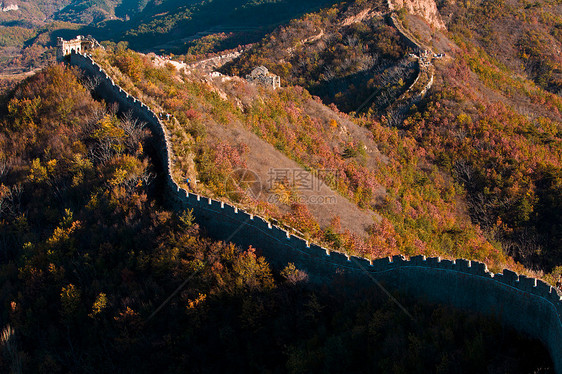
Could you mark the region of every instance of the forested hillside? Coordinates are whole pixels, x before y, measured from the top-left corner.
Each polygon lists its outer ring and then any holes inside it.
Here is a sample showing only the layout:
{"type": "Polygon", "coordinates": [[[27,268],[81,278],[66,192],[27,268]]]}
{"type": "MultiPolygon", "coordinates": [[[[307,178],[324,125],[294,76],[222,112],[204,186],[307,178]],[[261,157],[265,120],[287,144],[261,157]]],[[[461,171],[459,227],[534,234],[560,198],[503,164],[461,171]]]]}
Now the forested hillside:
{"type": "Polygon", "coordinates": [[[161,1],[113,0],[76,0],[49,3],[17,1],[18,9],[0,13],[0,72],[18,73],[40,67],[54,61],[54,49],[58,35],[68,40],[79,34],[92,35],[101,42],[128,44],[133,49],[182,54],[191,51],[217,52],[257,41],[277,26],[303,14],[333,3],[333,0],[298,1],[294,0],[271,1],[225,0],[179,2],[174,0],[161,1]]]}
{"type": "Polygon", "coordinates": [[[22,26],[29,26],[40,23],[47,19],[51,19],[55,13],[62,9],[66,6],[71,3],[71,0],[37,0],[33,1],[19,0],[6,0],[2,2],[3,8],[9,8],[0,13],[0,22],[5,25],[10,24],[19,24],[22,26]]]}
{"type": "MultiPolygon", "coordinates": [[[[438,52],[447,52],[444,59],[434,61],[437,82],[421,103],[411,107],[399,133],[404,140],[410,138],[423,153],[426,161],[451,177],[462,188],[472,221],[484,230],[484,236],[491,242],[499,243],[505,252],[530,268],[550,272],[562,263],[562,220],[560,202],[562,198],[561,147],[562,101],[559,94],[561,44],[557,34],[561,20],[560,4],[553,2],[519,3],[496,0],[477,3],[440,3],[442,13],[447,14],[448,34],[433,30],[418,17],[402,14],[402,23],[421,42],[438,52]]],[[[263,64],[280,76],[285,83],[302,85],[344,111],[353,112],[374,91],[370,110],[363,114],[368,122],[386,121],[388,113],[379,110],[386,107],[390,99],[396,99],[410,81],[405,56],[407,52],[394,29],[388,27],[376,12],[377,4],[373,2],[350,2],[298,20],[268,36],[251,50],[224,68],[225,72],[243,75],[254,65],[263,64]],[[370,59],[379,63],[370,68],[362,63],[370,59]],[[376,24],[389,34],[373,31],[376,24]],[[393,79],[387,72],[397,72],[393,79]]]]}
{"type": "Polygon", "coordinates": [[[374,1],[343,2],[316,13],[307,15],[275,30],[235,62],[227,65],[221,70],[227,74],[245,76],[256,66],[263,65],[282,78],[286,84],[300,85],[321,98],[325,103],[335,103],[340,110],[347,112],[369,109],[371,102],[364,102],[372,94],[376,99],[372,109],[379,114],[401,95],[414,80],[418,71],[415,60],[408,58],[408,52],[413,52],[401,38],[397,30],[386,23],[386,3],[374,1]]]}
{"type": "Polygon", "coordinates": [[[540,87],[550,92],[562,94],[562,4],[558,1],[546,1],[524,2],[494,0],[475,4],[470,4],[463,2],[441,2],[442,12],[452,14],[449,24],[449,28],[459,41],[466,40],[482,48],[492,57],[508,69],[519,75],[523,75],[532,80],[540,87]]]}
{"type": "Polygon", "coordinates": [[[547,2],[528,4],[493,1],[471,6],[466,10],[460,9],[450,25],[453,39],[460,50],[452,63],[441,70],[443,80],[418,113],[413,113],[406,127],[426,148],[434,153],[436,162],[449,171],[465,187],[473,221],[479,223],[495,239],[500,241],[507,253],[528,266],[549,271],[562,263],[562,211],[560,203],[562,199],[562,100],[560,96],[560,39],[556,37],[557,27],[562,24],[562,9],[559,4],[547,2]]]}
{"type": "MultiPolygon", "coordinates": [[[[317,289],[307,283],[307,275],[292,265],[277,273],[251,248],[242,249],[205,238],[188,211],[173,213],[159,205],[159,177],[151,159],[151,135],[130,116],[120,114],[93,99],[74,71],[59,65],[48,68],[22,83],[0,103],[2,114],[0,137],[0,281],[1,371],[48,373],[85,372],[152,372],[164,369],[168,372],[274,371],[278,372],[421,371],[434,372],[526,372],[546,369],[552,365],[543,347],[500,327],[497,322],[445,308],[419,304],[398,296],[413,318],[408,317],[382,293],[362,291],[359,298],[336,278],[330,288],[317,289]]],[[[165,71],[151,70],[163,79],[165,71]]]]}
{"type": "Polygon", "coordinates": [[[552,365],[543,346],[504,328],[496,321],[398,297],[412,319],[377,289],[359,293],[337,276],[322,288],[309,284],[305,273],[290,263],[285,269],[272,270],[256,248],[241,248],[207,238],[189,211],[172,211],[162,202],[161,173],[153,159],[153,139],[142,123],[93,97],[90,90],[99,83],[60,63],[39,70],[53,61],[55,37],[93,34],[106,48],[91,52],[115,82],[162,116],[173,150],[172,176],[185,189],[233,204],[327,248],[369,258],[422,255],[479,260],[496,272],[504,268],[541,278],[555,286],[562,278],[562,10],[560,0],[518,1],[513,0],[437,1],[446,29],[438,30],[419,17],[398,10],[391,20],[386,3],[378,0],[335,1],[330,0],[94,1],[44,3],[19,2],[21,13],[11,10],[0,15],[0,176],[0,372],[152,372],[166,369],[173,372],[363,372],[549,372],[552,365]],[[180,54],[183,61],[194,61],[246,43],[244,54],[214,73],[137,50],[180,54]],[[282,87],[275,90],[245,81],[244,76],[261,64],[280,76],[282,87]],[[407,93],[425,63],[430,65],[432,87],[414,102],[407,93]],[[32,69],[38,72],[18,85],[25,73],[5,84],[3,75],[32,69]],[[400,29],[429,50],[426,59],[400,29]],[[399,116],[391,108],[398,103],[403,106],[399,116]]]}
{"type": "Polygon", "coordinates": [[[130,46],[135,49],[145,49],[156,50],[163,48],[177,52],[184,52],[191,41],[196,40],[205,35],[227,32],[231,41],[223,41],[222,49],[235,47],[239,44],[246,44],[256,41],[279,24],[285,23],[307,12],[315,10],[333,2],[333,0],[317,0],[309,1],[285,0],[279,1],[215,0],[210,2],[196,1],[186,3],[174,1],[166,1],[159,4],[155,2],[151,6],[147,6],[143,12],[126,24],[115,24],[116,28],[108,24],[108,28],[92,31],[95,33],[114,32],[114,39],[128,41],[130,46]]]}
{"type": "Polygon", "coordinates": [[[221,198],[301,231],[304,236],[333,248],[372,258],[377,258],[394,254],[419,255],[439,255],[451,258],[461,257],[482,260],[495,270],[506,267],[521,271],[525,270],[505,254],[497,243],[488,241],[478,226],[472,224],[463,200],[464,192],[461,186],[431,163],[426,152],[414,139],[374,121],[354,119],[336,110],[328,108],[302,88],[290,87],[274,91],[257,87],[242,80],[225,77],[212,80],[195,72],[181,73],[171,66],[158,67],[151,58],[127,50],[110,53],[99,51],[94,56],[121,86],[148,104],[157,112],[174,114],[174,118],[166,122],[172,137],[176,181],[185,185],[186,176],[201,183],[190,187],[206,195],[221,198]],[[287,168],[291,170],[330,171],[319,177],[326,188],[316,194],[324,198],[334,196],[336,203],[317,203],[291,179],[271,181],[270,173],[277,168],[287,168]],[[230,178],[241,168],[251,170],[259,175],[261,195],[257,197],[245,190],[237,191],[230,178]]]}

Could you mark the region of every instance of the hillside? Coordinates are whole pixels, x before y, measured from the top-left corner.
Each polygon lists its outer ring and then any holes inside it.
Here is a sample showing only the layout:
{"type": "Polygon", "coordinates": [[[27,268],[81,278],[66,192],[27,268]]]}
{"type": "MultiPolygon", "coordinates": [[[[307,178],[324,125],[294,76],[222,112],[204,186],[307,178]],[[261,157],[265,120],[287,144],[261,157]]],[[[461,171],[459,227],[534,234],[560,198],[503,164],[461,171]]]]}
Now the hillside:
{"type": "Polygon", "coordinates": [[[258,250],[210,240],[189,211],[172,211],[162,192],[164,184],[151,133],[129,113],[119,113],[90,92],[99,83],[62,64],[40,69],[54,59],[53,38],[83,33],[96,35],[106,46],[91,53],[118,85],[150,107],[164,122],[172,148],[172,176],[185,190],[231,204],[311,242],[350,255],[374,259],[397,255],[420,255],[483,261],[493,273],[504,268],[542,279],[559,288],[562,277],[562,142],[561,53],[562,6],[559,1],[404,1],[404,9],[388,13],[389,3],[376,0],[346,1],[232,1],[75,2],[32,8],[40,21],[5,20],[0,27],[1,68],[10,81],[0,84],[0,257],[1,348],[0,371],[61,372],[152,372],[167,366],[171,371],[380,372],[550,372],[552,365],[543,346],[501,326],[496,321],[421,302],[399,294],[395,304],[377,288],[361,291],[336,274],[321,287],[309,283],[307,274],[293,265],[273,270],[258,250]],[[282,87],[275,90],[248,82],[244,77],[260,64],[281,77],[282,87]],[[235,53],[240,56],[213,72],[212,64],[188,64],[252,41],[235,53]],[[135,50],[181,53],[178,60],[135,50]],[[36,74],[14,73],[35,68],[36,74]]]}
{"type": "Polygon", "coordinates": [[[79,25],[65,22],[54,21],[43,26],[32,28],[13,26],[0,26],[0,81],[6,76],[15,76],[19,74],[24,74],[32,72],[46,66],[55,61],[55,52],[56,38],[59,36],[69,39],[75,36],[79,25]]]}
{"type": "Polygon", "coordinates": [[[13,24],[23,26],[29,26],[41,24],[43,22],[47,19],[52,19],[54,14],[72,2],[69,0],[36,1],[18,0],[5,0],[0,3],[2,6],[2,11],[0,14],[0,23],[4,25],[13,24]]]}
{"type": "Polygon", "coordinates": [[[268,370],[279,372],[328,371],[334,372],[411,370],[421,367],[460,372],[488,370],[524,372],[552,366],[544,347],[501,327],[496,321],[426,304],[417,304],[399,296],[402,302],[415,316],[414,322],[377,291],[356,297],[344,284],[334,283],[330,289],[313,287],[306,282],[307,275],[290,265],[278,274],[251,248],[243,249],[205,238],[188,212],[177,214],[166,210],[158,203],[158,171],[152,163],[150,134],[131,117],[120,117],[102,102],[95,101],[74,72],[59,65],[47,69],[21,83],[0,106],[3,115],[0,137],[1,174],[0,235],[1,240],[0,275],[0,324],[2,328],[0,371],[51,373],[78,372],[152,372],[165,366],[174,372],[196,371],[209,372],[268,370]]]}
{"type": "Polygon", "coordinates": [[[18,24],[22,26],[43,25],[51,21],[64,21],[79,24],[88,24],[121,17],[124,19],[127,14],[132,15],[139,13],[143,9],[143,5],[136,0],[56,0],[52,1],[22,0],[5,0],[2,2],[4,11],[0,15],[0,23],[6,25],[18,24]]]}
{"type": "MultiPolygon", "coordinates": [[[[531,6],[498,2],[473,5],[468,12],[458,11],[458,19],[453,18],[449,26],[452,32],[452,39],[459,48],[453,53],[454,59],[451,63],[436,65],[441,77],[436,88],[416,114],[414,110],[405,127],[429,150],[434,153],[435,161],[450,172],[465,187],[473,221],[489,232],[489,236],[501,242],[507,253],[528,266],[549,271],[560,265],[562,247],[559,227],[562,223],[560,201],[562,101],[557,93],[560,42],[554,39],[556,19],[560,19],[560,7],[546,2],[531,6]],[[542,45],[527,38],[531,29],[538,40],[550,40],[542,45]],[[467,31],[467,26],[479,31],[467,31]]],[[[417,28],[423,36],[423,28],[417,28]]],[[[428,43],[436,42],[427,38],[428,43]]]]}
{"type": "Polygon", "coordinates": [[[137,50],[164,51],[178,53],[185,53],[190,46],[199,39],[208,35],[216,35],[225,34],[225,39],[218,41],[215,51],[234,47],[256,41],[277,25],[288,21],[305,13],[334,2],[331,0],[317,0],[304,2],[293,0],[271,1],[225,0],[178,2],[173,0],[159,2],[153,1],[148,3],[142,11],[122,22],[117,21],[104,23],[91,28],[85,28],[86,32],[103,39],[109,39],[113,41],[127,41],[132,48],[137,50]]]}
{"type": "MultiPolygon", "coordinates": [[[[562,263],[560,229],[562,222],[558,201],[562,198],[560,188],[561,100],[558,93],[560,42],[556,39],[560,13],[559,5],[543,2],[532,6],[497,1],[472,4],[442,2],[438,5],[445,16],[448,33],[431,27],[422,19],[402,12],[399,17],[408,34],[435,53],[444,53],[446,58],[433,60],[435,83],[423,100],[404,107],[405,113],[399,117],[400,137],[412,140],[423,153],[428,164],[435,165],[461,187],[472,222],[482,228],[489,241],[501,244],[503,251],[530,268],[550,272],[562,263]]],[[[315,14],[306,16],[276,31],[222,70],[227,73],[243,76],[252,66],[264,64],[289,84],[299,84],[346,112],[355,112],[360,107],[368,122],[398,123],[386,109],[404,92],[417,72],[413,60],[408,71],[406,41],[375,12],[380,5],[374,2],[347,2],[315,14]],[[376,26],[388,31],[391,38],[374,31],[376,26]],[[379,62],[371,68],[362,62],[370,60],[379,62]],[[395,53],[385,55],[383,47],[395,53]]]]}
{"type": "Polygon", "coordinates": [[[9,0],[19,8],[0,13],[0,72],[17,74],[45,66],[54,60],[54,50],[57,36],[69,39],[78,34],[91,35],[109,45],[128,45],[138,50],[155,51],[159,53],[195,54],[214,53],[257,41],[276,26],[308,12],[329,4],[331,0],[319,0],[303,2],[293,0],[271,1],[225,0],[179,2],[172,0],[163,1],[109,0],[92,1],[84,0],[43,3],[9,0]]]}
{"type": "Polygon", "coordinates": [[[222,71],[231,75],[245,76],[256,66],[263,65],[282,78],[287,84],[300,85],[321,98],[325,103],[335,103],[341,111],[350,112],[370,108],[364,100],[372,95],[378,99],[373,109],[380,113],[405,91],[414,80],[417,72],[416,62],[406,56],[411,51],[396,29],[388,25],[385,18],[387,3],[372,1],[358,3],[352,2],[344,2],[316,13],[309,14],[277,29],[236,61],[224,67],[222,71]]]}
{"type": "Polygon", "coordinates": [[[472,225],[456,183],[427,161],[426,156],[411,138],[402,138],[397,131],[372,122],[357,121],[343,113],[325,106],[301,88],[291,87],[273,91],[257,87],[239,79],[226,77],[210,78],[193,71],[181,73],[171,66],[157,67],[150,58],[130,52],[106,53],[98,51],[95,56],[124,88],[150,105],[158,113],[170,113],[175,116],[167,122],[174,146],[175,179],[187,188],[186,179],[190,177],[192,190],[234,202],[240,206],[299,230],[305,237],[338,249],[373,258],[400,253],[411,255],[421,254],[471,258],[485,261],[494,268],[508,267],[523,271],[494,244],[489,243],[477,226],[472,225]],[[258,177],[259,183],[248,185],[237,176],[237,169],[247,169],[258,177]],[[316,177],[320,180],[321,189],[305,188],[293,175],[308,175],[312,184],[316,177]]]}
{"type": "Polygon", "coordinates": [[[562,3],[554,1],[521,2],[509,1],[494,1],[478,3],[471,6],[462,2],[456,3],[444,1],[441,5],[443,12],[453,14],[448,22],[450,30],[461,40],[465,39],[483,49],[506,68],[516,74],[529,78],[542,88],[550,92],[562,94],[562,3]]]}

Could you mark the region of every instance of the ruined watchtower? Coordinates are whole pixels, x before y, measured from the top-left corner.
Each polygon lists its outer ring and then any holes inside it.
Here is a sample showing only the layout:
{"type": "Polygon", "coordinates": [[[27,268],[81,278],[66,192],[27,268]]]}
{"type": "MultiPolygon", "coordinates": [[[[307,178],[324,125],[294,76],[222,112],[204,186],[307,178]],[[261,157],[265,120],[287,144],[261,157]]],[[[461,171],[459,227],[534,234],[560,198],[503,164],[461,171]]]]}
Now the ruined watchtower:
{"type": "Polygon", "coordinates": [[[100,46],[98,42],[90,36],[86,37],[79,35],[74,39],[66,41],[60,37],[57,38],[57,48],[56,55],[57,61],[62,61],[65,56],[69,55],[73,52],[79,53],[83,53],[98,47],[100,46]]]}
{"type": "Polygon", "coordinates": [[[274,74],[270,73],[267,68],[263,66],[255,67],[250,74],[246,76],[246,80],[254,83],[261,84],[265,86],[272,87],[273,89],[280,88],[280,77],[274,74]]]}

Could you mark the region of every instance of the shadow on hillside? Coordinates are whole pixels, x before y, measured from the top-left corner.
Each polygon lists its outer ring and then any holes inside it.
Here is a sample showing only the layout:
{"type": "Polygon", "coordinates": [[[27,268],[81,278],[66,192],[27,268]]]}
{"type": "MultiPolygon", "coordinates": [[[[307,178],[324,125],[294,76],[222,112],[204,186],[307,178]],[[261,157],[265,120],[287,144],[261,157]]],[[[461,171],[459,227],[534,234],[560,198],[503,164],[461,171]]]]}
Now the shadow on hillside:
{"type": "Polygon", "coordinates": [[[412,84],[416,77],[417,70],[415,62],[405,62],[403,61],[399,64],[392,64],[380,65],[371,70],[348,75],[343,77],[322,81],[318,84],[308,88],[311,93],[320,97],[326,103],[334,103],[338,108],[344,112],[362,112],[371,109],[380,114],[395,100],[406,91],[408,87],[412,84]]]}
{"type": "MultiPolygon", "coordinates": [[[[92,35],[99,40],[127,41],[132,49],[143,50],[150,50],[164,42],[168,43],[197,37],[196,33],[205,32],[216,27],[231,28],[234,34],[251,30],[260,31],[250,35],[249,39],[240,41],[248,43],[257,41],[277,26],[288,22],[305,14],[333,4],[335,0],[313,0],[304,2],[299,0],[286,0],[274,3],[257,1],[251,2],[244,0],[217,0],[217,1],[201,3],[196,5],[182,3],[172,7],[176,2],[165,2],[159,6],[147,8],[127,22],[119,21],[107,21],[95,26],[84,27],[82,32],[92,35]]],[[[177,53],[185,53],[178,48],[177,53]]]]}

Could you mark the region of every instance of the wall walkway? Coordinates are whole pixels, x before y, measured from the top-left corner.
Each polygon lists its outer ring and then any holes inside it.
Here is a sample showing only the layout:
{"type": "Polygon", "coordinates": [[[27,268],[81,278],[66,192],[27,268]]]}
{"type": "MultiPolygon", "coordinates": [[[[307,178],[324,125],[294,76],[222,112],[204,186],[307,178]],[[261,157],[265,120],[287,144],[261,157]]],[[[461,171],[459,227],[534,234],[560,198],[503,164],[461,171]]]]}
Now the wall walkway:
{"type": "Polygon", "coordinates": [[[197,221],[211,237],[232,242],[245,247],[252,244],[275,268],[283,268],[289,261],[308,273],[311,282],[322,283],[341,277],[355,280],[358,287],[369,286],[374,279],[392,290],[399,290],[417,298],[497,317],[504,323],[542,341],[549,348],[557,373],[562,373],[562,301],[555,289],[540,280],[523,276],[507,270],[500,274],[490,273],[484,263],[460,259],[454,261],[418,256],[406,259],[401,256],[370,260],[332,251],[310,243],[262,219],[226,203],[190,193],[178,186],[171,176],[172,161],[171,149],[165,127],[154,112],[119,87],[90,56],[72,53],[69,63],[80,68],[97,83],[94,91],[108,102],[118,102],[121,111],[129,111],[140,120],[146,123],[158,140],[157,152],[166,180],[166,198],[177,209],[192,209],[197,221]]]}
{"type": "Polygon", "coordinates": [[[408,112],[413,105],[418,103],[432,86],[434,81],[434,67],[431,61],[433,56],[433,52],[429,47],[425,46],[412,36],[409,31],[405,29],[395,13],[391,13],[389,19],[391,25],[396,28],[402,37],[407,41],[408,45],[416,51],[418,58],[418,74],[415,80],[410,86],[387,110],[387,118],[389,118],[389,125],[398,127],[402,124],[408,112]]]}

